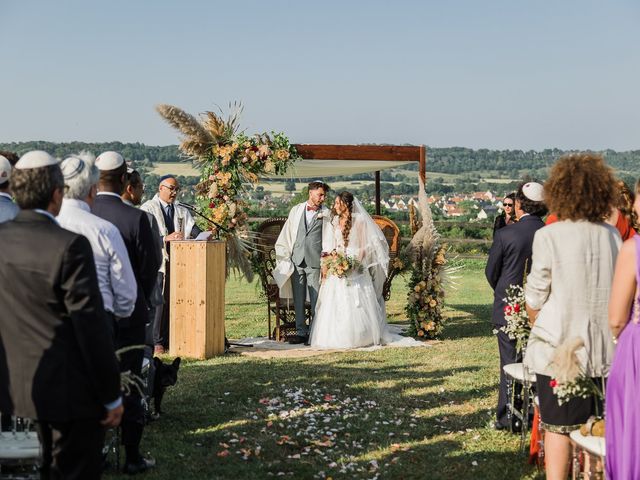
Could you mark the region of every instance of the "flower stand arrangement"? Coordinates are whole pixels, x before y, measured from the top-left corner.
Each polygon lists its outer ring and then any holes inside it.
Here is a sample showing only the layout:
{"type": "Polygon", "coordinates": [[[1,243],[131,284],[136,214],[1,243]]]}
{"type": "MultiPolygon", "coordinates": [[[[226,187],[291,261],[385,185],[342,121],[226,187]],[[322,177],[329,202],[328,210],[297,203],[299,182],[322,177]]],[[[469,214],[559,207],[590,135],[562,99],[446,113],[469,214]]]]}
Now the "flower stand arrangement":
{"type": "Polygon", "coordinates": [[[240,197],[247,185],[257,185],[262,174],[285,173],[291,164],[300,158],[287,137],[281,133],[248,135],[239,129],[239,119],[242,108],[237,104],[230,105],[230,114],[226,119],[209,110],[197,118],[175,106],[163,104],[157,106],[156,110],[166,121],[184,135],[179,150],[201,170],[201,181],[196,187],[198,203],[202,213],[214,222],[205,226],[227,242],[227,273],[231,267],[240,272],[250,281],[253,277],[249,240],[250,234],[247,223],[246,205],[240,197]],[[218,228],[215,224],[222,226],[224,230],[218,228]]]}

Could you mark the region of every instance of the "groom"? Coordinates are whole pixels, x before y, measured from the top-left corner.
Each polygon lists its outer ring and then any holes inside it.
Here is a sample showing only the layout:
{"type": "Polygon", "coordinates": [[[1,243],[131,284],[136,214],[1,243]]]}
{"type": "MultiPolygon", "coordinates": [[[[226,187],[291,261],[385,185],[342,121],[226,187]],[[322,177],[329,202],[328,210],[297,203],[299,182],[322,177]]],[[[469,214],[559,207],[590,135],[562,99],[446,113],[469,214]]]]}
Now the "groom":
{"type": "Polygon", "coordinates": [[[309,327],[306,323],[305,314],[305,301],[309,297],[312,319],[315,314],[315,310],[320,284],[320,259],[322,247],[322,235],[324,223],[330,221],[328,208],[323,206],[329,186],[321,181],[312,181],[308,187],[308,200],[293,207],[275,245],[277,263],[273,273],[275,279],[280,289],[280,298],[293,298],[296,322],[296,334],[288,343],[308,345],[309,327]]]}

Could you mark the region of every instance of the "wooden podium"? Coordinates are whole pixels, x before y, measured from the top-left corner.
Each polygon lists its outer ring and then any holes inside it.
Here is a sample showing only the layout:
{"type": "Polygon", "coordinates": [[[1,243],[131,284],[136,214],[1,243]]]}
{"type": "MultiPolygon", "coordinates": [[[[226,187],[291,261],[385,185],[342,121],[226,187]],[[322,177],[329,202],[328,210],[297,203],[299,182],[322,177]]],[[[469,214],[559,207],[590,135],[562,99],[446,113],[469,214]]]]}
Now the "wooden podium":
{"type": "Polygon", "coordinates": [[[170,355],[190,358],[205,359],[224,353],[225,327],[224,323],[225,299],[226,244],[222,241],[172,241],[171,245],[170,266],[170,355]]]}

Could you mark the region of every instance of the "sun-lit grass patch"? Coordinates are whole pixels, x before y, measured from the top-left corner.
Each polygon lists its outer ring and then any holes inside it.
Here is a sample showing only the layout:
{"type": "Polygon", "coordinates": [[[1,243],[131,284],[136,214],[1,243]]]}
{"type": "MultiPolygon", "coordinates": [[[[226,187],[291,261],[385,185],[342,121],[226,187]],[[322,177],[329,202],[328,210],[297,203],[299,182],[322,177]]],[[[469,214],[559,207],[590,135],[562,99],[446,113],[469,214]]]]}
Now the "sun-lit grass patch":
{"type": "MultiPolygon", "coordinates": [[[[491,429],[497,396],[498,352],[489,321],[493,296],[485,281],[481,265],[477,262],[462,270],[459,289],[447,293],[447,318],[443,338],[428,348],[392,348],[369,351],[333,352],[314,357],[265,359],[231,354],[201,362],[188,360],[181,368],[178,386],[168,390],[163,404],[164,416],[147,428],[142,447],[157,459],[158,467],[144,476],[148,479],[260,479],[281,476],[298,479],[342,478],[417,479],[491,479],[536,478],[536,471],[518,451],[519,437],[491,429]]],[[[226,335],[235,338],[267,335],[267,309],[255,286],[231,278],[226,289],[226,335]]],[[[401,277],[393,287],[391,303],[399,307],[407,296],[401,277]]]]}

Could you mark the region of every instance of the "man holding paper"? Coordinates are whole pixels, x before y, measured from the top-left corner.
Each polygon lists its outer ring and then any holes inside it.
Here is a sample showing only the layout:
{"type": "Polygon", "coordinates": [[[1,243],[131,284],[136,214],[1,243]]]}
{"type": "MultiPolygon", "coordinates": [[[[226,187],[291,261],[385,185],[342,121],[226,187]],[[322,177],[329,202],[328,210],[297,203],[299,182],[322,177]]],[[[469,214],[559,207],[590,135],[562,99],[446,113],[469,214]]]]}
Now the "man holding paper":
{"type": "Polygon", "coordinates": [[[159,272],[164,275],[163,299],[163,305],[157,308],[153,326],[154,353],[161,354],[168,349],[169,344],[170,282],[170,241],[181,240],[197,237],[201,232],[188,209],[176,201],[180,188],[178,181],[173,175],[164,175],[160,180],[158,191],[154,197],[143,204],[141,208],[154,216],[158,223],[159,233],[163,240],[163,259],[159,272]]]}

